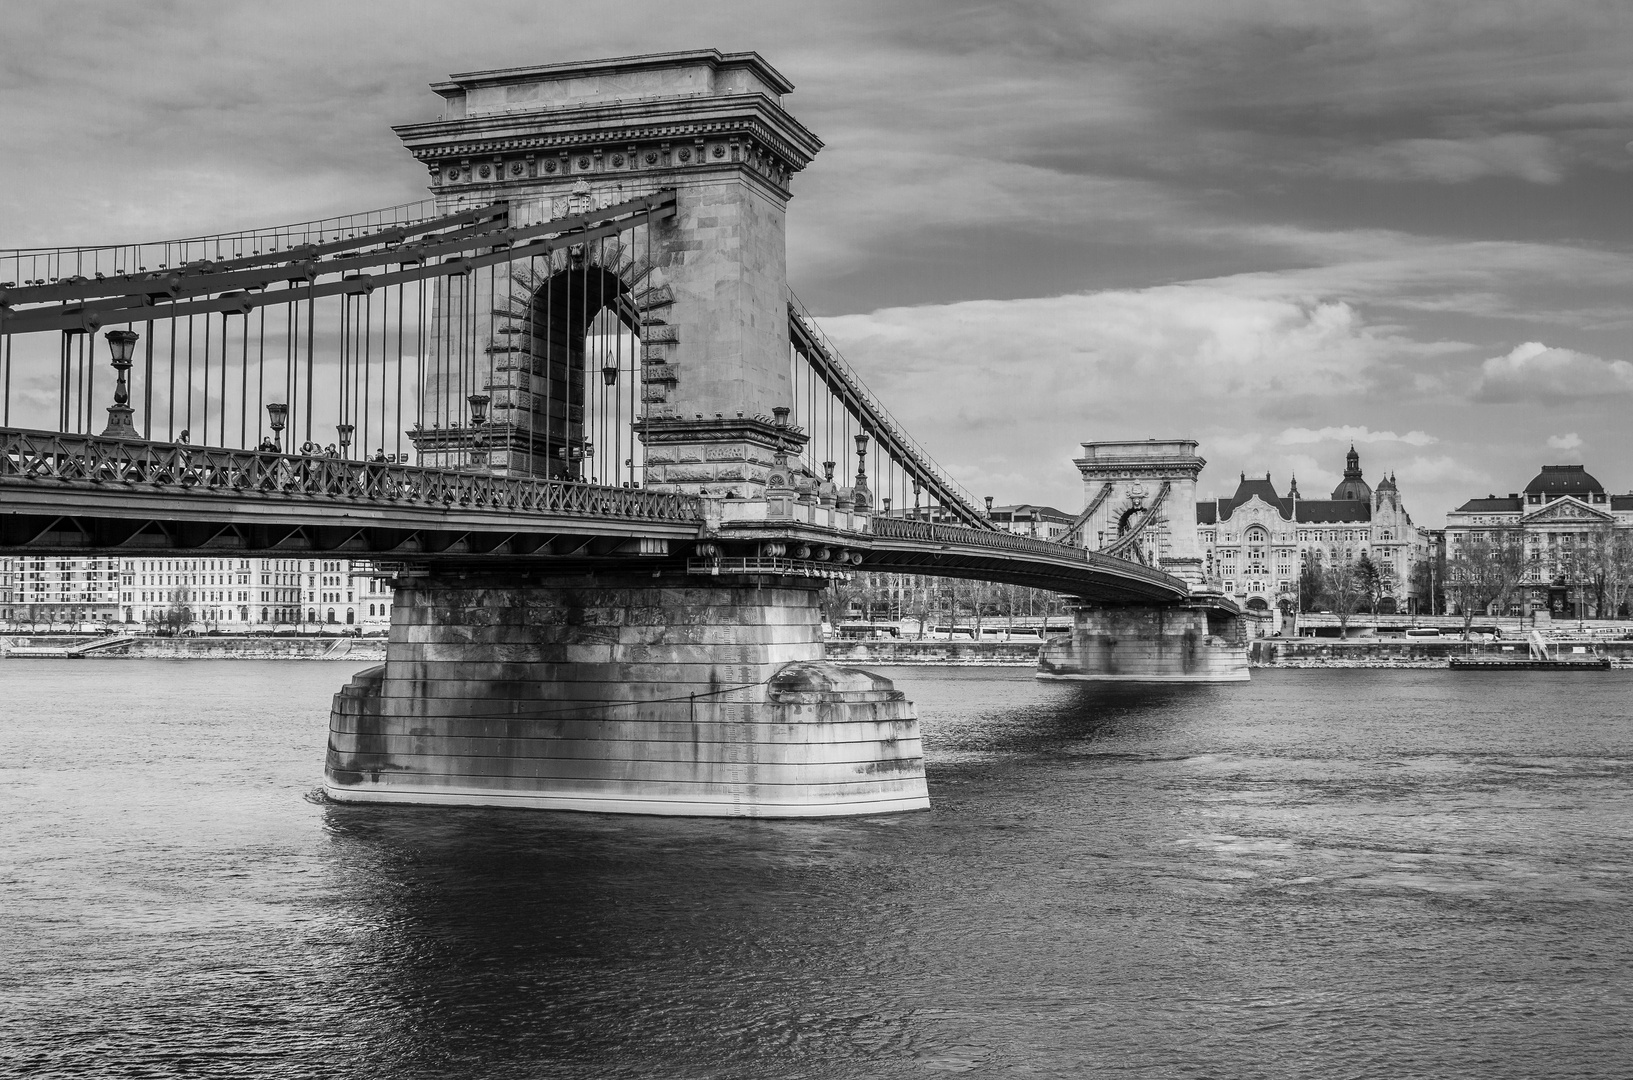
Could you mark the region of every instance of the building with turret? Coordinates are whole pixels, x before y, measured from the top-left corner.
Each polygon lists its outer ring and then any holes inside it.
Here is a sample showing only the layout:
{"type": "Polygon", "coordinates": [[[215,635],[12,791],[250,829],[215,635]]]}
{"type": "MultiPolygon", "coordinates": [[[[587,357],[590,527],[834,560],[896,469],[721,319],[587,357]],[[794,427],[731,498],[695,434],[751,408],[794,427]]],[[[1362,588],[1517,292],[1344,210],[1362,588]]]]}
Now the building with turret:
{"type": "Polygon", "coordinates": [[[1285,494],[1278,492],[1269,475],[1249,477],[1243,472],[1237,491],[1230,497],[1197,502],[1198,539],[1203,550],[1204,573],[1250,610],[1294,610],[1301,568],[1307,561],[1325,566],[1349,565],[1365,554],[1384,573],[1388,585],[1386,607],[1406,608],[1413,564],[1428,555],[1428,537],[1411,522],[1393,475],[1386,476],[1374,489],[1364,480],[1357,450],[1352,445],[1347,455],[1344,475],[1327,499],[1306,499],[1300,494],[1295,476],[1285,494]]]}

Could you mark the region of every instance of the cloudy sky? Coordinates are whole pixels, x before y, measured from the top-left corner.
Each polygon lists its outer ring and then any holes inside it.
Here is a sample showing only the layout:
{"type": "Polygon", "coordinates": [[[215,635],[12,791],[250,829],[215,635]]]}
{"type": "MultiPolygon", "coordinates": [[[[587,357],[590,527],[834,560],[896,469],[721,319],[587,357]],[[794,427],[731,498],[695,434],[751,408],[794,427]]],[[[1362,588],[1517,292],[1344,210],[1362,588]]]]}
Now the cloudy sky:
{"type": "Polygon", "coordinates": [[[796,183],[789,232],[791,282],[854,364],[910,429],[977,494],[1077,508],[1082,496],[1070,459],[1083,439],[1188,436],[1202,442],[1204,492],[1230,493],[1241,471],[1297,476],[1307,496],[1334,485],[1352,438],[1371,479],[1394,470],[1413,516],[1432,526],[1466,497],[1520,489],[1542,462],[1583,461],[1615,492],[1633,489],[1627,415],[1633,396],[1633,6],[1622,0],[1161,0],[646,3],[71,2],[9,4],[0,47],[0,129],[6,133],[0,245],[149,239],[319,216],[419,198],[424,177],[388,128],[438,114],[427,83],[455,71],[698,47],[759,51],[798,86],[786,104],[827,146],[796,183]]]}

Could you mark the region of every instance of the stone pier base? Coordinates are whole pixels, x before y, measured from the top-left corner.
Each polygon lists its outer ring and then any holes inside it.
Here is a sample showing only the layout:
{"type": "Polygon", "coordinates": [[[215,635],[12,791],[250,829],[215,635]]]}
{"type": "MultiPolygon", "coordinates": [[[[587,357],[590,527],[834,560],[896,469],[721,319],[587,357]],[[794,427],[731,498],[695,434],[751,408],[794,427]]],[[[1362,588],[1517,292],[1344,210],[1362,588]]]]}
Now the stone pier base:
{"type": "Polygon", "coordinates": [[[1245,627],[1241,615],[1212,607],[1175,606],[1087,606],[1076,609],[1072,634],[1049,639],[1040,651],[1037,678],[1095,681],[1172,682],[1224,682],[1249,680],[1245,627]]]}
{"type": "Polygon", "coordinates": [[[624,573],[553,579],[475,573],[418,578],[397,591],[385,665],[362,672],[334,698],[326,771],[326,792],[339,801],[508,806],[642,814],[771,817],[854,815],[928,808],[920,734],[913,705],[883,677],[823,662],[816,590],[798,584],[732,584],[624,573]]]}

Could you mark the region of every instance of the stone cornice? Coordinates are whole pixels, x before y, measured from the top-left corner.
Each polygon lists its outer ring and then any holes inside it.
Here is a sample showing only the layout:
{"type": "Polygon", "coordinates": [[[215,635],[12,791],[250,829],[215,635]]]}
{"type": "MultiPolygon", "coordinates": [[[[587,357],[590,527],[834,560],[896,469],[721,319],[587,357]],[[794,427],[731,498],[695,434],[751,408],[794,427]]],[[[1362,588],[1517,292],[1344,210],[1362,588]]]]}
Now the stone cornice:
{"type": "Polygon", "coordinates": [[[1073,463],[1079,470],[1085,480],[1092,479],[1148,477],[1158,476],[1175,479],[1182,478],[1196,479],[1205,464],[1201,458],[1193,458],[1115,460],[1073,459],[1073,463]]]}
{"type": "Polygon", "coordinates": [[[482,155],[604,146],[611,148],[632,144],[732,137],[752,139],[777,156],[790,171],[802,170],[822,147],[821,141],[764,94],[735,94],[647,100],[511,112],[394,126],[394,131],[417,159],[426,161],[482,155]]]}
{"type": "Polygon", "coordinates": [[[623,74],[634,71],[671,68],[700,61],[716,69],[744,68],[752,72],[768,86],[781,93],[790,93],[795,85],[756,51],[725,53],[713,48],[508,68],[451,74],[447,80],[432,84],[433,91],[441,92],[544,78],[583,77],[604,74],[623,74]]]}
{"type": "Polygon", "coordinates": [[[780,446],[790,453],[797,453],[809,437],[797,429],[779,426],[768,420],[757,417],[680,419],[650,417],[635,422],[647,446],[747,442],[773,450],[780,446]]]}

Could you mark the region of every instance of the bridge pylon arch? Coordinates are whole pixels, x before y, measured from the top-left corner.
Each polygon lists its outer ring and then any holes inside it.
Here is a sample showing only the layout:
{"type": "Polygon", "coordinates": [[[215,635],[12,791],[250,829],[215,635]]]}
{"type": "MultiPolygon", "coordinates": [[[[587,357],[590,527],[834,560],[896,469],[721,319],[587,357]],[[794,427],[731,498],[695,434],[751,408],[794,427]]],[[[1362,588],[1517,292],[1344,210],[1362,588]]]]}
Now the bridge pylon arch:
{"type": "MultiPolygon", "coordinates": [[[[698,50],[619,59],[456,74],[432,87],[446,102],[442,119],[395,128],[406,147],[426,166],[438,207],[446,212],[504,200],[515,224],[542,221],[666,189],[677,195],[674,216],[615,238],[640,271],[633,310],[623,313],[640,327],[640,414],[630,419],[645,451],[645,487],[695,494],[745,496],[762,491],[777,449],[790,437],[772,423],[773,409],[791,405],[785,220],[791,180],[822,147],[819,139],[784,110],[783,99],[794,86],[757,54],[698,50]]],[[[552,475],[562,475],[560,454],[573,452],[571,421],[549,416],[559,399],[522,387],[521,367],[511,367],[492,389],[494,423],[528,435],[529,455],[542,431],[552,475]]],[[[481,277],[471,283],[473,310],[513,315],[509,282],[496,289],[481,277]]],[[[512,350],[514,317],[499,321],[483,348],[512,350]]],[[[453,399],[432,412],[463,417],[463,403],[453,399]]],[[[462,317],[446,305],[438,319],[462,317]]],[[[537,460],[519,457],[516,464],[537,468],[537,460]]]]}

